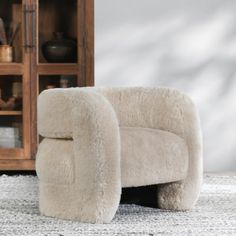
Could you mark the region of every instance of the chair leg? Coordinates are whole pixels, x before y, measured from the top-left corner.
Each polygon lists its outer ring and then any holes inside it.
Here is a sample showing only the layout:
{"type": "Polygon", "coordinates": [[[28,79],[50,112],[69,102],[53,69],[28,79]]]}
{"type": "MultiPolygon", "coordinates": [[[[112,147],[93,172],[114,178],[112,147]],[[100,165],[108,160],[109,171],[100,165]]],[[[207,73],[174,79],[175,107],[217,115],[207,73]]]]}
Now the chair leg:
{"type": "Polygon", "coordinates": [[[198,198],[200,190],[200,188],[202,180],[200,179],[194,182],[188,178],[184,180],[172,183],[163,184],[159,186],[158,187],[158,207],[162,209],[175,210],[189,210],[193,208],[198,198]]]}
{"type": "Polygon", "coordinates": [[[114,216],[118,207],[121,193],[117,192],[116,197],[113,192],[113,197],[110,205],[102,206],[101,210],[100,206],[102,199],[94,201],[93,197],[86,193],[79,193],[76,184],[68,185],[61,185],[49,183],[44,183],[40,182],[39,187],[40,191],[39,200],[40,212],[44,215],[58,218],[62,219],[75,220],[86,223],[109,223],[114,216]]]}

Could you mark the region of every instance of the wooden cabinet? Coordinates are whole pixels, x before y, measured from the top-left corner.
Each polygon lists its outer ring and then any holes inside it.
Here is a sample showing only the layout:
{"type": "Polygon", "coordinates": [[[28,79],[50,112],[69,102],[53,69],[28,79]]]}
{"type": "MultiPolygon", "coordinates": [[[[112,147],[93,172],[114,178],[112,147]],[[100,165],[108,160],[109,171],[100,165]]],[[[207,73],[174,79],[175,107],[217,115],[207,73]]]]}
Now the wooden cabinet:
{"type": "MultiPolygon", "coordinates": [[[[2,56],[1,51],[3,47],[0,44],[0,170],[34,170],[34,161],[40,137],[37,133],[37,96],[43,89],[58,87],[94,86],[94,0],[0,0],[0,16],[3,20],[6,31],[9,38],[16,32],[11,48],[13,53],[11,62],[4,62],[4,55],[2,56]],[[53,61],[46,55],[48,48],[46,48],[46,42],[52,41],[50,48],[61,50],[53,39],[54,32],[61,32],[56,34],[61,36],[60,40],[74,42],[75,48],[75,55],[72,60],[62,59],[57,63],[58,57],[53,61]],[[64,33],[64,39],[61,37],[64,33]]],[[[0,42],[1,40],[1,28],[0,30],[0,42]]]]}

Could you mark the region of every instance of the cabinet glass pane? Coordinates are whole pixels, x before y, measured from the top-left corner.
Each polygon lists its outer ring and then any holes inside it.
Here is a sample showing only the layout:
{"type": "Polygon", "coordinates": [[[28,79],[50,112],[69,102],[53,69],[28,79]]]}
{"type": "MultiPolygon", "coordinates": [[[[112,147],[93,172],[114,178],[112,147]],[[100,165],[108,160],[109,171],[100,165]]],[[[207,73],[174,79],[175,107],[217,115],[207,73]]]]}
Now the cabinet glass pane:
{"type": "Polygon", "coordinates": [[[22,40],[22,5],[22,1],[20,0],[1,0],[0,3],[0,59],[0,63],[1,63],[18,62],[16,63],[22,62],[23,45],[22,40]]]}
{"type": "Polygon", "coordinates": [[[39,77],[39,82],[38,86],[39,90],[39,93],[46,89],[58,88],[62,88],[77,87],[77,75],[42,75],[40,76],[39,77]]]}
{"type": "Polygon", "coordinates": [[[23,147],[23,124],[22,120],[23,116],[22,109],[23,103],[22,95],[23,97],[22,88],[22,77],[13,75],[1,75],[0,78],[0,148],[19,148],[23,147]]]}
{"type": "Polygon", "coordinates": [[[38,53],[39,59],[39,63],[73,63],[77,62],[77,0],[39,0],[39,18],[38,22],[39,48],[38,53]]]}

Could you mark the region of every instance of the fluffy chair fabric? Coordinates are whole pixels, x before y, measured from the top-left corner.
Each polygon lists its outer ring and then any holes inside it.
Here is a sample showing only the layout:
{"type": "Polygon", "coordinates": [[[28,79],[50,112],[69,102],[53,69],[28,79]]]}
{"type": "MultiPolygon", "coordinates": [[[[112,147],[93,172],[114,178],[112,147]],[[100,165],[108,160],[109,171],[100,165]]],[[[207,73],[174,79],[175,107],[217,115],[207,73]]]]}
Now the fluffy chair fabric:
{"type": "Polygon", "coordinates": [[[200,124],[196,108],[188,96],[174,89],[164,88],[72,88],[68,89],[56,89],[46,90],[41,93],[38,100],[38,131],[45,138],[39,145],[36,162],[36,168],[40,183],[40,211],[46,215],[66,219],[76,219],[82,222],[110,222],[114,216],[119,204],[122,187],[130,187],[157,184],[157,200],[160,208],[174,210],[187,210],[193,207],[198,197],[202,180],[202,142],[200,124]]]}

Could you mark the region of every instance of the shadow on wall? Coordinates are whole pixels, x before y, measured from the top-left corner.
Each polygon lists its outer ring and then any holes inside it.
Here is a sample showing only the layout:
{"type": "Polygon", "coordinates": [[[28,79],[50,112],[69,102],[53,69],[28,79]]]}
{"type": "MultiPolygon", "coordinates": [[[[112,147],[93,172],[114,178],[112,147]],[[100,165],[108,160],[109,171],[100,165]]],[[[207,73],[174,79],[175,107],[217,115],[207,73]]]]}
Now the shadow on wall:
{"type": "Polygon", "coordinates": [[[148,0],[99,0],[96,4],[96,86],[169,86],[178,88],[188,93],[198,105],[200,111],[203,128],[204,140],[204,162],[206,171],[236,171],[236,29],[235,25],[236,19],[236,2],[232,0],[204,0],[197,1],[189,0],[174,1],[148,0]]]}

